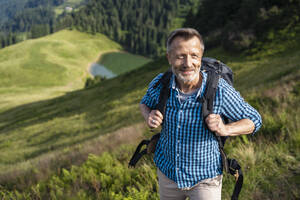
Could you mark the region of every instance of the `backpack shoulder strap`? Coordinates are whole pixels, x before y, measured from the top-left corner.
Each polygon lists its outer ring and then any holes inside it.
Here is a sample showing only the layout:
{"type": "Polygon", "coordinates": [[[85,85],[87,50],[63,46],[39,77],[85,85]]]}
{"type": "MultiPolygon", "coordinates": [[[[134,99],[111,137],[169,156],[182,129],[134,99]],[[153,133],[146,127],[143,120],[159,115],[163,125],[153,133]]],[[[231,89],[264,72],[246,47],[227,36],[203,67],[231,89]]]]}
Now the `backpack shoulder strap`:
{"type": "MultiPolygon", "coordinates": [[[[213,108],[215,96],[217,90],[218,84],[220,77],[220,75],[217,70],[211,70],[207,72],[207,80],[205,92],[202,98],[202,115],[204,122],[205,120],[205,119],[208,115],[213,113],[213,108]]],[[[228,168],[227,157],[224,151],[224,142],[222,141],[226,141],[219,136],[217,136],[214,132],[214,136],[215,136],[217,140],[219,145],[219,149],[221,154],[222,159],[223,167],[226,172],[228,172],[228,168]]]]}
{"type": "MultiPolygon", "coordinates": [[[[164,116],[167,101],[170,95],[170,91],[169,84],[172,74],[171,68],[170,70],[166,71],[160,79],[153,87],[156,88],[160,85],[162,86],[159,97],[159,101],[156,107],[162,114],[164,116]]],[[[142,140],[136,149],[136,150],[131,159],[128,166],[131,167],[135,167],[136,163],[139,161],[142,156],[148,153],[151,153],[155,147],[156,143],[160,136],[160,133],[159,133],[155,135],[149,140],[142,140]],[[141,150],[144,145],[148,146],[145,149],[141,150]]]]}
{"type": "MultiPolygon", "coordinates": [[[[233,193],[231,197],[231,200],[238,200],[238,197],[243,185],[243,175],[241,167],[238,162],[234,159],[229,159],[226,155],[224,149],[224,145],[226,138],[227,137],[223,137],[217,136],[214,132],[214,135],[216,138],[218,142],[220,152],[222,159],[222,163],[224,171],[230,173],[230,174],[235,176],[236,180],[236,181],[233,193]]],[[[216,69],[217,70],[208,70],[207,73],[207,83],[206,87],[205,92],[202,98],[202,116],[204,120],[208,115],[213,113],[213,105],[218,85],[219,80],[222,72],[220,70],[216,69]]],[[[221,67],[216,64],[214,67],[221,67]]],[[[231,75],[230,79],[228,80],[233,80],[231,75]]],[[[228,83],[232,85],[232,81],[228,83]]],[[[232,73],[227,74],[232,75],[232,73]]]]}
{"type": "Polygon", "coordinates": [[[168,84],[172,74],[172,72],[171,68],[169,69],[165,72],[163,74],[161,78],[157,81],[153,87],[156,88],[161,84],[164,85],[168,84]]]}
{"type": "Polygon", "coordinates": [[[207,77],[206,88],[203,96],[201,102],[202,100],[202,114],[204,120],[208,115],[213,113],[213,104],[215,96],[217,89],[220,76],[217,72],[211,70],[207,72],[207,77]]]}
{"type": "Polygon", "coordinates": [[[170,95],[169,83],[172,75],[172,72],[170,68],[169,70],[165,72],[161,78],[154,86],[154,88],[159,87],[157,86],[161,84],[162,86],[159,97],[159,101],[156,107],[162,114],[164,117],[166,105],[168,99],[170,95]]]}

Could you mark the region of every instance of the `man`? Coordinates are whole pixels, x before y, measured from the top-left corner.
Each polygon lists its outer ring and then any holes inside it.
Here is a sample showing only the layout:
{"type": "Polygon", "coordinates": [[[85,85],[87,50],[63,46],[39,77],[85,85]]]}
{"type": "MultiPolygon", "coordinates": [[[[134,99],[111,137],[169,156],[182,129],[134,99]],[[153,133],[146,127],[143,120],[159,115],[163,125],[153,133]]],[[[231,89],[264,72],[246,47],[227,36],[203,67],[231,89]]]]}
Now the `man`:
{"type": "Polygon", "coordinates": [[[220,136],[235,136],[243,134],[248,134],[256,132],[261,127],[261,118],[258,112],[242,99],[239,93],[224,80],[220,79],[214,103],[214,114],[210,114],[207,118],[203,120],[201,114],[201,102],[196,100],[203,95],[206,85],[207,74],[201,71],[201,61],[204,50],[204,44],[201,36],[196,30],[188,28],[174,30],[169,36],[167,42],[167,58],[173,73],[170,83],[170,87],[171,93],[166,105],[165,117],[157,110],[154,109],[158,102],[161,87],[153,87],[157,81],[161,78],[162,74],[158,75],[150,84],[146,94],[143,98],[140,105],[141,112],[150,128],[156,128],[162,124],[162,129],[159,141],[156,146],[154,161],[158,169],[159,191],[161,200],[180,200],[188,197],[192,200],[210,200],[221,199],[222,175],[222,159],[219,150],[218,143],[212,132],[220,136]],[[220,114],[234,121],[228,124],[224,124],[220,114]]]}

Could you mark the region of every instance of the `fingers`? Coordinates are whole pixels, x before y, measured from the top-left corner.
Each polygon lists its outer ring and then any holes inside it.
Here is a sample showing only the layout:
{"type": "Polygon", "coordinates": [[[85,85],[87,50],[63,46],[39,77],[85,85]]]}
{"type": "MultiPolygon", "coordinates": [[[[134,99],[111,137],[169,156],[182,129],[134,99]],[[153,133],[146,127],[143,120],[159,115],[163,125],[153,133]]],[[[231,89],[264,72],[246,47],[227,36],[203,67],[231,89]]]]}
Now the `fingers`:
{"type": "Polygon", "coordinates": [[[217,135],[222,136],[228,136],[229,134],[227,129],[220,115],[216,114],[211,114],[207,116],[205,120],[206,123],[208,128],[217,135]]]}
{"type": "Polygon", "coordinates": [[[162,123],[160,122],[155,120],[151,120],[149,124],[150,126],[150,128],[156,128],[162,123]]]}
{"type": "Polygon", "coordinates": [[[207,124],[212,124],[220,121],[221,119],[220,115],[216,114],[209,114],[206,118],[205,120],[207,124]]]}
{"type": "Polygon", "coordinates": [[[161,124],[163,120],[163,116],[161,112],[157,110],[152,110],[149,114],[148,120],[147,122],[149,127],[152,128],[156,128],[161,125],[161,124]]]}
{"type": "Polygon", "coordinates": [[[222,119],[221,119],[220,115],[216,114],[211,114],[207,116],[205,120],[206,123],[208,128],[212,131],[214,132],[218,132],[221,127],[219,126],[223,125],[220,123],[222,123],[222,119]]]}
{"type": "Polygon", "coordinates": [[[154,114],[154,115],[162,120],[163,118],[163,117],[162,113],[158,110],[153,110],[150,112],[154,114]]]}

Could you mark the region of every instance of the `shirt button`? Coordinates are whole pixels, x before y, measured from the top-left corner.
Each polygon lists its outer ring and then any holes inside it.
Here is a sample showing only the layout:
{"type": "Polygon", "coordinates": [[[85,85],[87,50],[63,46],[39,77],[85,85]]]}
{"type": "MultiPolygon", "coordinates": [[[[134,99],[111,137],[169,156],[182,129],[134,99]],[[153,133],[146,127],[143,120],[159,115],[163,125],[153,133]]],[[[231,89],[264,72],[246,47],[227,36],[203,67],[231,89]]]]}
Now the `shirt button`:
{"type": "Polygon", "coordinates": [[[179,157],[179,154],[177,154],[177,157],[179,157]]]}
{"type": "Polygon", "coordinates": [[[180,140],[176,141],[179,143],[180,143],[180,140]]]}
{"type": "Polygon", "coordinates": [[[177,171],[179,171],[179,168],[176,168],[177,171]]]}
{"type": "Polygon", "coordinates": [[[177,126],[180,130],[181,126],[180,125],[177,126]]]}

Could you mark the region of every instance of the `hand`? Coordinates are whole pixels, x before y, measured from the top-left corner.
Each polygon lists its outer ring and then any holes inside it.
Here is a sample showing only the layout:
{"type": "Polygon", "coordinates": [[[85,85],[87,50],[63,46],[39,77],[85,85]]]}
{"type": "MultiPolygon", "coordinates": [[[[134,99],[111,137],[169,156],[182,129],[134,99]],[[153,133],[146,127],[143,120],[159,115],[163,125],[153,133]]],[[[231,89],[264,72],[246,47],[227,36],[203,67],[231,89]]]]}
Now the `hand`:
{"type": "Polygon", "coordinates": [[[217,135],[222,136],[228,136],[228,131],[227,133],[226,125],[224,124],[222,119],[220,115],[216,114],[210,114],[206,117],[205,121],[207,125],[207,126],[211,131],[216,133],[217,135]]]}
{"type": "Polygon", "coordinates": [[[159,127],[162,123],[163,119],[163,117],[162,113],[158,110],[153,110],[149,113],[147,121],[147,125],[151,128],[155,128],[159,127]]]}

